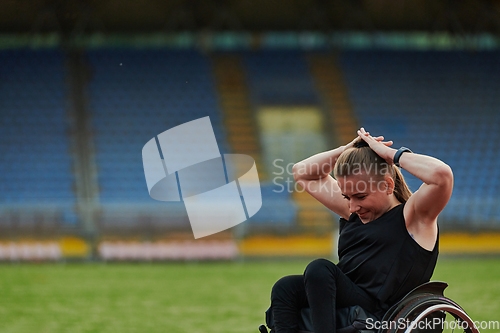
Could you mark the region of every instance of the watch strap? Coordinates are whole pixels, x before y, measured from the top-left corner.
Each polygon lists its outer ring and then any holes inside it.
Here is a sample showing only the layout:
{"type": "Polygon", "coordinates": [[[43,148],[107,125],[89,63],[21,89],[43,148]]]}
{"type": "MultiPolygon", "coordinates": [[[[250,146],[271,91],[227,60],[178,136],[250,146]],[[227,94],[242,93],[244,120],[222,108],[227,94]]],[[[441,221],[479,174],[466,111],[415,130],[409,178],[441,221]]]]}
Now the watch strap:
{"type": "Polygon", "coordinates": [[[399,163],[399,161],[401,157],[402,154],[406,152],[412,153],[412,152],[409,148],[405,147],[401,147],[395,154],[393,159],[393,163],[398,167],[401,167],[399,163]]]}

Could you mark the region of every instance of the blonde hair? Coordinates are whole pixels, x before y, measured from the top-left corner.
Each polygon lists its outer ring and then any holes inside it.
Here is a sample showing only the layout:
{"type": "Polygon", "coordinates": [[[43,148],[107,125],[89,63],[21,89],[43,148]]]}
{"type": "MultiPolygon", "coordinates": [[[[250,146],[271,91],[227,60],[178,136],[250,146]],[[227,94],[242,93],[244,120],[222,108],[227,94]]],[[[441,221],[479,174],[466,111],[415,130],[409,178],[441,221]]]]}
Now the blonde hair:
{"type": "Polygon", "coordinates": [[[386,174],[390,175],[394,181],[395,184],[393,193],[399,202],[404,203],[408,200],[412,193],[408,187],[400,170],[394,165],[390,165],[370,148],[366,142],[360,139],[356,143],[355,141],[354,147],[346,150],[340,155],[336,162],[334,169],[334,176],[337,180],[340,177],[344,177],[357,174],[364,173],[377,177],[382,180],[386,174]]]}

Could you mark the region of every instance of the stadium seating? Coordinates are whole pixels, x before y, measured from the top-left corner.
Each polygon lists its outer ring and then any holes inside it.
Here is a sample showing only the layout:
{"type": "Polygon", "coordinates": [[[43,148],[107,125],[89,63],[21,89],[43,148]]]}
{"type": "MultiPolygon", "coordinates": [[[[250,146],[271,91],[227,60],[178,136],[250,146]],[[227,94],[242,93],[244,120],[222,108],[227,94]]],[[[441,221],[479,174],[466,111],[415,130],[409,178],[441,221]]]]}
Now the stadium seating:
{"type": "MultiPolygon", "coordinates": [[[[497,85],[500,74],[500,55],[498,51],[480,52],[454,51],[351,51],[341,51],[339,59],[353,107],[360,124],[375,134],[381,133],[395,142],[395,146],[408,146],[414,151],[440,158],[453,168],[455,179],[454,195],[443,213],[442,225],[469,228],[496,227],[500,219],[499,155],[500,100],[497,85]]],[[[99,201],[104,207],[103,215],[111,225],[125,222],[124,215],[133,220],[150,207],[172,211],[172,224],[186,226],[184,206],[180,203],[165,203],[153,201],[148,194],[142,166],[141,151],[144,144],[159,133],[193,119],[209,116],[222,154],[230,153],[209,58],[196,50],[102,48],[87,50],[84,54],[92,74],[87,91],[98,175],[99,201]],[[135,214],[127,210],[120,215],[120,205],[143,205],[135,214]]],[[[77,222],[73,210],[75,203],[70,124],[65,83],[66,70],[63,52],[59,50],[16,49],[0,51],[0,130],[2,137],[0,144],[1,163],[0,201],[2,206],[31,205],[65,206],[61,219],[70,222],[77,222]]],[[[295,50],[238,51],[245,70],[248,92],[254,110],[264,106],[322,106],[306,61],[306,53],[295,50]]],[[[277,193],[270,184],[263,184],[263,208],[248,223],[258,225],[281,223],[290,227],[296,222],[297,208],[287,193],[277,193]]],[[[416,190],[421,182],[405,172],[412,191],[416,190]]],[[[157,213],[153,223],[161,223],[157,213]]]]}
{"type": "Polygon", "coordinates": [[[227,148],[210,67],[207,58],[194,51],[112,49],[87,50],[87,57],[93,73],[89,87],[90,105],[95,139],[101,204],[150,202],[143,171],[141,151],[144,144],[157,135],[177,125],[202,117],[209,116],[222,154],[227,152],[227,148]]]}
{"type": "Polygon", "coordinates": [[[0,51],[0,131],[2,139],[0,143],[0,172],[2,180],[0,182],[0,203],[6,207],[31,205],[40,207],[53,206],[66,207],[63,216],[67,216],[67,222],[75,222],[75,217],[71,210],[75,202],[75,196],[72,190],[74,179],[72,172],[72,164],[69,133],[69,118],[66,107],[64,58],[61,51],[50,49],[44,50],[17,49],[0,51]]]}
{"type": "Polygon", "coordinates": [[[244,52],[242,56],[247,71],[248,85],[251,97],[255,105],[314,105],[318,103],[318,97],[303,53],[299,51],[287,50],[283,51],[269,50],[260,50],[253,52],[244,52]]]}
{"type": "Polygon", "coordinates": [[[268,184],[262,184],[261,188],[262,198],[262,208],[254,216],[249,219],[249,223],[256,226],[265,226],[281,228],[288,228],[293,227],[296,221],[297,211],[298,207],[293,201],[291,197],[291,193],[288,192],[285,186],[279,186],[268,184]]]}

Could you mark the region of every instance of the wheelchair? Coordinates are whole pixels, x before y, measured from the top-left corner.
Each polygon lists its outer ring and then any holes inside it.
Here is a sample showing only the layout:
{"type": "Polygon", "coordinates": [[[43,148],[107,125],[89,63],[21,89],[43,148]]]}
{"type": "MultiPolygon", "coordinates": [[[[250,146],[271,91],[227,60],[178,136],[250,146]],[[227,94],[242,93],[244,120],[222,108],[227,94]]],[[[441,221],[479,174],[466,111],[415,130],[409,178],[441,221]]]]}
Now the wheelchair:
{"type": "MultiPolygon", "coordinates": [[[[358,306],[336,310],[343,314],[337,317],[342,317],[340,327],[336,328],[336,333],[445,333],[450,332],[479,333],[472,320],[458,304],[444,296],[444,291],[448,286],[447,282],[431,281],[416,287],[387,311],[381,321],[358,306]]],[[[303,309],[301,313],[301,320],[299,324],[299,333],[313,333],[310,309],[303,309]]],[[[269,309],[266,313],[266,325],[271,329],[271,333],[274,333],[272,316],[269,309]]],[[[259,328],[259,333],[268,333],[266,326],[262,324],[259,328]]]]}

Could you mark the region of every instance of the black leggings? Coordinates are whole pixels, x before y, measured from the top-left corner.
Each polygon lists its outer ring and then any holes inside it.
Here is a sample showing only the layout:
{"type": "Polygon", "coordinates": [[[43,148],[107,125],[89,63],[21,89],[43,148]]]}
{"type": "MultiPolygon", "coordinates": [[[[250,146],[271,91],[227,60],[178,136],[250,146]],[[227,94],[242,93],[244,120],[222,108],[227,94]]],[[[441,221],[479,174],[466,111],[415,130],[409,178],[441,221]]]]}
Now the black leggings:
{"type": "Polygon", "coordinates": [[[305,307],[310,307],[312,311],[312,321],[315,333],[335,333],[336,324],[335,309],[354,305],[358,305],[370,312],[376,309],[375,301],[362,289],[355,284],[333,263],[325,259],[318,259],[311,262],[307,267],[303,275],[294,275],[286,276],[277,281],[273,287],[271,295],[271,303],[276,333],[297,333],[300,314],[300,310],[305,307]]]}

